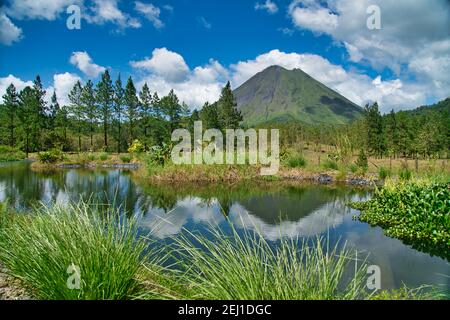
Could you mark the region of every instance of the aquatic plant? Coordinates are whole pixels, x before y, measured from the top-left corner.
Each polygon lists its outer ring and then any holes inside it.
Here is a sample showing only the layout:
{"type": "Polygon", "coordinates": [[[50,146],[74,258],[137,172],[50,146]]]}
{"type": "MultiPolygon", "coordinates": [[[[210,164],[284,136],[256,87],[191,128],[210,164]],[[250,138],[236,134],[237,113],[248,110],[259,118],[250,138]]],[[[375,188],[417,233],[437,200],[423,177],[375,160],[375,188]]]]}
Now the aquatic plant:
{"type": "Polygon", "coordinates": [[[352,203],[351,206],[362,211],[359,220],[378,226],[382,227],[387,235],[393,237],[401,239],[417,248],[448,258],[450,258],[448,249],[450,246],[450,185],[447,183],[440,183],[413,181],[415,182],[394,183],[389,183],[384,187],[376,191],[373,197],[370,201],[363,203],[352,203]]]}

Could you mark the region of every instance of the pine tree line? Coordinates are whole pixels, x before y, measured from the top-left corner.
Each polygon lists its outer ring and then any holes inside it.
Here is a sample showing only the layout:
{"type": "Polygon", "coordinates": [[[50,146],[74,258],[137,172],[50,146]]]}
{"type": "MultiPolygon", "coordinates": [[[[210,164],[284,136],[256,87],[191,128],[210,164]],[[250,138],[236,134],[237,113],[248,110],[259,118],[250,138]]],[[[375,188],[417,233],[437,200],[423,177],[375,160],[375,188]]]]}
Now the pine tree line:
{"type": "Polygon", "coordinates": [[[69,103],[66,107],[59,104],[55,91],[49,104],[44,99],[46,93],[42,85],[41,79],[38,75],[32,87],[27,87],[18,93],[13,84],[8,87],[0,108],[0,116],[2,125],[0,129],[0,144],[22,149],[28,153],[56,148],[66,151],[94,151],[101,150],[120,153],[126,151],[133,141],[138,140],[148,149],[153,146],[169,143],[173,130],[180,128],[193,128],[193,123],[198,120],[204,120],[204,128],[215,128],[222,129],[239,127],[242,119],[229,83],[224,87],[220,99],[212,105],[206,104],[202,110],[191,112],[188,106],[181,102],[172,89],[167,96],[160,98],[157,92],[152,93],[146,82],[138,93],[132,78],[128,78],[124,87],[120,74],[114,83],[108,70],[102,74],[100,81],[95,85],[90,79],[83,85],[79,80],[68,94],[69,103]]]}

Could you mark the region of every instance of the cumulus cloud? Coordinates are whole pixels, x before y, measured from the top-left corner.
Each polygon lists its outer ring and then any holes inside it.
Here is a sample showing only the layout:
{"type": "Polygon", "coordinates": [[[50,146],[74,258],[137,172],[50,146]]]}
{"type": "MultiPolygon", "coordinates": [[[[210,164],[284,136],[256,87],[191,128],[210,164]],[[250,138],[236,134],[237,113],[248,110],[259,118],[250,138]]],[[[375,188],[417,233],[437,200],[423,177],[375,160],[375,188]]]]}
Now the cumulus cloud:
{"type": "Polygon", "coordinates": [[[450,2],[438,0],[420,0],[416,1],[402,0],[393,1],[385,0],[362,0],[358,1],[346,0],[296,0],[291,3],[288,12],[294,25],[300,29],[328,34],[334,39],[335,43],[342,44],[346,49],[349,55],[349,59],[354,62],[370,64],[372,68],[380,72],[386,68],[390,69],[399,77],[403,79],[415,78],[420,79],[418,84],[427,89],[437,100],[450,95],[450,74],[449,70],[450,52],[449,48],[450,34],[450,2]],[[381,30],[370,30],[367,26],[367,20],[370,15],[366,12],[370,5],[378,5],[381,10],[381,30]]]}
{"type": "Polygon", "coordinates": [[[296,5],[300,2],[296,1],[290,5],[289,12],[295,25],[301,28],[308,29],[313,30],[311,31],[322,33],[320,32],[330,33],[338,27],[338,16],[331,12],[328,8],[324,8],[319,6],[303,7],[296,5]]]}
{"type": "Polygon", "coordinates": [[[106,68],[98,65],[94,63],[93,62],[91,58],[88,54],[87,52],[73,52],[70,58],[70,63],[77,67],[80,70],[86,75],[89,77],[93,77],[94,78],[98,77],[98,75],[106,70],[106,68]]]}
{"type": "Polygon", "coordinates": [[[118,0],[93,0],[94,5],[90,8],[91,14],[86,15],[85,17],[88,22],[101,25],[108,23],[116,24],[119,28],[120,31],[126,28],[140,28],[141,24],[139,20],[122,11],[118,6],[118,0]]]}
{"type": "Polygon", "coordinates": [[[212,60],[207,65],[198,67],[188,73],[188,74],[184,81],[178,82],[171,82],[160,76],[155,74],[146,75],[138,82],[138,87],[142,87],[146,82],[152,91],[156,91],[161,95],[167,95],[172,88],[180,99],[186,103],[192,108],[199,108],[206,102],[214,103],[219,97],[223,86],[225,85],[227,77],[227,70],[216,61],[212,60]]]}
{"type": "Polygon", "coordinates": [[[361,106],[369,102],[378,101],[382,111],[387,112],[394,108],[396,110],[416,107],[425,103],[427,97],[428,87],[424,85],[404,82],[399,79],[383,81],[381,77],[372,78],[354,71],[347,71],[342,66],[333,64],[326,59],[318,55],[310,54],[286,53],[279,50],[273,50],[257,57],[253,60],[241,61],[231,66],[234,87],[239,86],[255,74],[262,71],[268,67],[274,65],[279,65],[289,70],[300,69],[331,88],[335,90],[353,102],[361,106]]]}
{"type": "Polygon", "coordinates": [[[30,81],[24,81],[10,74],[6,77],[0,78],[0,102],[4,101],[3,100],[3,96],[6,92],[7,87],[12,83],[16,88],[17,92],[18,92],[22,90],[27,86],[32,86],[34,82],[30,81]]]}
{"type": "Polygon", "coordinates": [[[263,4],[261,1],[261,3],[259,2],[255,4],[255,10],[264,10],[268,12],[270,14],[274,14],[278,12],[278,6],[274,2],[270,0],[266,0],[263,4]]]}
{"type": "MultiPolygon", "coordinates": [[[[81,81],[81,79],[78,75],[66,72],[67,73],[55,74],[53,77],[53,83],[49,87],[45,88],[46,92],[45,101],[50,102],[52,96],[54,91],[56,91],[57,97],[60,105],[69,105],[68,95],[70,91],[73,87],[77,81],[81,81]]],[[[7,75],[9,76],[0,79],[0,102],[4,101],[2,98],[6,91],[7,87],[12,83],[16,88],[17,92],[22,90],[28,86],[33,87],[33,81],[29,80],[25,81],[13,75],[7,75]]]]}
{"type": "Polygon", "coordinates": [[[159,8],[154,5],[150,3],[147,4],[136,0],[135,5],[135,10],[145,16],[145,18],[151,22],[155,28],[159,29],[164,27],[164,23],[160,20],[160,16],[161,12],[160,8],[159,8]]]}
{"type": "Polygon", "coordinates": [[[53,20],[57,19],[62,12],[65,12],[68,6],[75,4],[79,5],[83,5],[84,0],[38,0],[40,1],[32,0],[9,0],[5,8],[6,13],[11,17],[18,19],[30,19],[53,20]]]}
{"type": "Polygon", "coordinates": [[[6,45],[11,45],[15,42],[19,42],[22,37],[22,29],[13,24],[9,18],[3,13],[0,13],[0,43],[6,45]]]}
{"type": "Polygon", "coordinates": [[[170,51],[166,48],[157,48],[152,52],[152,56],[143,60],[139,61],[132,61],[131,65],[135,68],[146,70],[151,72],[157,75],[170,82],[180,82],[186,79],[189,72],[189,68],[184,59],[180,54],[170,51]]]}
{"type": "Polygon", "coordinates": [[[66,72],[61,74],[55,74],[53,77],[53,87],[47,88],[47,95],[53,93],[53,90],[55,90],[59,102],[61,106],[69,105],[68,95],[76,83],[78,81],[82,81],[78,75],[66,72]]]}

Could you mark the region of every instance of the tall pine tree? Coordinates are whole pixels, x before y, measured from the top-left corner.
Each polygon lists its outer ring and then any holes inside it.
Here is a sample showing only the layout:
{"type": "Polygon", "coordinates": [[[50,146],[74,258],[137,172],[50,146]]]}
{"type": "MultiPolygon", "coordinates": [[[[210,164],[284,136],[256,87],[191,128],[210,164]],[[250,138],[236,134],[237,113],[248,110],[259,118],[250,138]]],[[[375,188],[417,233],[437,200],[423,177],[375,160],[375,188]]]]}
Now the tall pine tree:
{"type": "Polygon", "coordinates": [[[102,75],[102,79],[97,85],[96,92],[97,102],[99,105],[103,126],[104,144],[104,148],[106,152],[108,149],[108,135],[109,125],[111,117],[111,113],[113,105],[114,92],[112,83],[110,75],[107,69],[102,75]]]}

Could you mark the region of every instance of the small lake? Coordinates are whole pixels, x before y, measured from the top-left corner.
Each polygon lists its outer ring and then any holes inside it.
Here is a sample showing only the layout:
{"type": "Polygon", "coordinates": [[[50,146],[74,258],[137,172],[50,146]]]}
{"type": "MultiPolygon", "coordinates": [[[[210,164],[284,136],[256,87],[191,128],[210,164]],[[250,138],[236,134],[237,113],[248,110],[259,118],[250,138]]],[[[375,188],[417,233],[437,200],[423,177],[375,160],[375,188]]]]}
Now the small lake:
{"type": "Polygon", "coordinates": [[[398,288],[404,283],[412,288],[424,285],[441,285],[450,291],[450,265],[447,260],[418,251],[397,240],[384,236],[382,229],[353,220],[353,217],[359,213],[345,205],[350,201],[358,201],[370,198],[370,191],[346,186],[323,186],[315,185],[270,183],[229,186],[175,185],[150,185],[141,181],[132,172],[124,170],[85,170],[77,169],[59,170],[49,173],[33,172],[28,162],[13,163],[0,164],[0,201],[8,199],[13,206],[20,210],[24,210],[40,202],[48,204],[57,203],[64,204],[71,200],[94,198],[104,203],[119,203],[124,213],[140,217],[140,232],[144,234],[151,233],[156,240],[165,241],[185,230],[205,233],[211,225],[218,226],[227,232],[230,220],[238,230],[251,229],[257,230],[268,240],[275,244],[281,237],[306,238],[321,236],[329,239],[331,247],[338,242],[359,251],[362,257],[368,254],[369,263],[381,267],[382,289],[398,288]]]}

